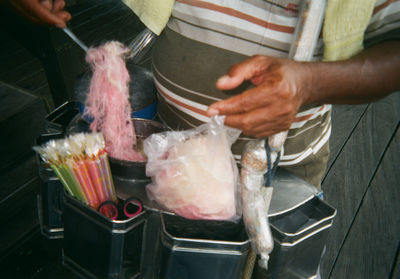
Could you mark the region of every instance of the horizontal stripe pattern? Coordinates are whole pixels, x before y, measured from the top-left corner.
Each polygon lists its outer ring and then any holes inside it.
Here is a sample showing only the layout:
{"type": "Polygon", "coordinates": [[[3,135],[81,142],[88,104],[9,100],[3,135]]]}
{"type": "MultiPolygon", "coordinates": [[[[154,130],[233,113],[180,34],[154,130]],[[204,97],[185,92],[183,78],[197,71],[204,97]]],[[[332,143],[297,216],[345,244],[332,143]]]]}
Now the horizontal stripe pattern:
{"type": "Polygon", "coordinates": [[[299,11],[301,0],[283,0],[277,1],[257,0],[241,0],[259,8],[263,9],[267,9],[276,14],[289,17],[297,17],[297,15],[299,11]]]}
{"type": "MultiPolygon", "coordinates": [[[[178,32],[184,36],[188,38],[195,39],[201,42],[204,42],[217,47],[225,49],[230,46],[230,50],[244,55],[249,56],[256,54],[267,55],[277,57],[284,58],[288,57],[289,50],[280,50],[269,45],[268,47],[262,46],[258,43],[254,43],[249,39],[239,39],[238,37],[234,37],[209,29],[208,30],[204,29],[199,32],[199,28],[186,22],[178,20],[176,20],[168,26],[173,30],[178,32]]],[[[287,43],[286,46],[290,46],[287,43]]]]}
{"type": "Polygon", "coordinates": [[[191,39],[207,43],[218,47],[228,49],[246,55],[260,54],[269,55],[280,57],[287,57],[293,37],[294,31],[297,21],[297,17],[287,17],[271,13],[266,14],[264,9],[255,8],[253,5],[240,1],[232,1],[232,6],[241,7],[236,10],[232,8],[222,5],[212,4],[206,1],[178,0],[175,5],[173,13],[173,17],[168,26],[177,32],[191,39]]]}
{"type": "Polygon", "coordinates": [[[305,124],[311,120],[315,119],[320,116],[324,116],[323,115],[331,110],[331,105],[321,105],[323,106],[318,106],[308,110],[303,111],[297,114],[295,119],[290,128],[291,129],[295,129],[302,128],[305,124]]]}
{"type": "Polygon", "coordinates": [[[389,40],[400,40],[400,0],[387,0],[385,1],[378,1],[376,6],[370,23],[366,31],[365,36],[364,43],[367,47],[372,46],[378,43],[389,40]]]}
{"type": "MultiPolygon", "coordinates": [[[[328,114],[326,119],[322,121],[318,127],[319,133],[307,146],[305,149],[298,152],[292,152],[295,150],[287,150],[289,146],[293,146],[292,140],[296,142],[296,138],[290,137],[287,138],[287,142],[284,147],[283,155],[281,158],[281,166],[292,165],[297,164],[312,154],[316,154],[326,143],[328,143],[331,132],[330,114],[328,114]]],[[[311,132],[315,134],[315,131],[308,130],[311,132]]],[[[308,136],[303,137],[310,138],[309,134],[308,136]]]]}
{"type": "Polygon", "coordinates": [[[181,33],[182,32],[189,32],[181,29],[183,28],[187,29],[192,28],[190,31],[195,32],[200,29],[201,30],[209,32],[214,32],[221,35],[228,35],[235,38],[240,39],[255,44],[259,44],[265,47],[269,47],[274,48],[278,50],[287,52],[290,48],[290,41],[275,40],[271,37],[264,37],[264,29],[262,28],[257,32],[250,32],[242,26],[238,28],[234,26],[226,24],[223,22],[216,22],[215,18],[211,19],[202,19],[200,26],[196,20],[194,20],[192,16],[178,11],[174,11],[175,19],[179,24],[172,22],[169,27],[176,31],[179,29],[181,33]]]}
{"type": "MultiPolygon", "coordinates": [[[[186,99],[176,94],[169,90],[165,87],[155,78],[155,84],[158,91],[160,95],[164,98],[166,102],[189,115],[192,117],[204,122],[206,122],[210,119],[206,116],[206,111],[208,106],[186,99]]],[[[296,116],[296,118],[290,128],[291,129],[297,129],[302,127],[311,120],[323,115],[331,110],[331,105],[323,105],[298,113],[296,116]]]]}
{"type": "MultiPolygon", "coordinates": [[[[159,99],[159,113],[161,120],[174,130],[184,130],[196,127],[209,120],[205,112],[210,103],[230,97],[231,93],[223,92],[215,89],[215,79],[226,72],[228,66],[238,62],[253,54],[263,54],[279,57],[287,57],[297,20],[298,7],[301,0],[268,1],[264,0],[233,0],[229,1],[217,0],[176,0],[172,18],[154,51],[153,62],[153,71],[159,99]]],[[[297,165],[323,148],[328,142],[331,131],[330,117],[331,105],[322,105],[313,107],[301,108],[290,128],[281,160],[281,166],[297,165]]],[[[397,27],[400,8],[399,1],[378,0],[373,17],[366,33],[366,38],[373,37],[397,27]]],[[[245,143],[252,138],[241,135],[232,148],[235,158],[239,159],[245,143]]],[[[313,60],[321,60],[323,53],[323,42],[320,38],[313,60]]]]}
{"type": "MultiPolygon", "coordinates": [[[[202,14],[202,10],[210,12],[209,16],[222,16],[226,15],[230,17],[230,19],[238,19],[242,24],[246,22],[276,31],[292,34],[297,20],[293,17],[284,17],[271,12],[266,21],[265,14],[266,7],[261,9],[256,9],[252,6],[248,7],[244,1],[231,1],[231,3],[226,3],[226,1],[212,1],[216,3],[199,0],[177,0],[177,5],[175,5],[174,10],[179,10],[181,7],[188,8],[184,6],[180,6],[178,3],[201,9],[192,14],[196,14],[199,18],[206,17],[207,13],[202,14]],[[230,7],[226,4],[232,5],[230,7]],[[214,4],[219,3],[221,4],[214,4]]],[[[236,21],[232,21],[233,24],[236,21]]]]}
{"type": "Polygon", "coordinates": [[[376,6],[374,13],[368,26],[366,32],[366,37],[373,37],[375,33],[379,32],[380,33],[389,31],[384,27],[388,25],[392,25],[400,21],[400,0],[395,1],[388,1],[380,5],[376,6]],[[379,29],[384,29],[382,30],[379,29]]]}
{"type": "MultiPolygon", "coordinates": [[[[330,116],[325,114],[324,114],[314,118],[314,122],[318,124],[312,129],[307,130],[295,129],[291,129],[287,139],[288,148],[287,146],[284,152],[285,156],[282,157],[282,163],[286,165],[294,164],[303,158],[310,154],[314,154],[328,141],[330,130],[326,128],[330,126],[330,116]],[[310,139],[310,143],[308,140],[304,141],[304,137],[310,139]],[[305,142],[307,146],[303,146],[305,142]]],[[[164,96],[165,92],[160,92],[159,108],[158,110],[160,117],[165,124],[174,130],[182,130],[191,129],[207,122],[208,118],[195,110],[191,110],[189,106],[180,104],[180,102],[164,96]]],[[[241,135],[237,142],[233,145],[232,150],[234,154],[241,155],[244,144],[252,138],[241,135]]]]}
{"type": "MultiPolygon", "coordinates": [[[[382,10],[388,7],[395,2],[400,1],[398,0],[378,0],[377,2],[376,0],[375,6],[373,12],[374,15],[378,13],[382,10]]],[[[394,6],[390,7],[393,8],[393,7],[394,6]]]]}
{"type": "Polygon", "coordinates": [[[174,92],[179,95],[185,97],[186,95],[188,99],[196,99],[196,102],[208,105],[214,102],[222,100],[224,98],[211,96],[209,95],[203,94],[199,92],[185,88],[177,84],[160,73],[160,72],[157,67],[158,66],[153,65],[153,74],[156,78],[155,81],[157,86],[164,87],[162,84],[168,84],[169,88],[171,88],[170,92],[174,92]]]}
{"type": "Polygon", "coordinates": [[[209,120],[205,113],[207,106],[202,105],[183,98],[173,93],[162,86],[156,81],[155,80],[157,90],[166,101],[180,110],[184,112],[201,121],[206,122],[209,120]]]}

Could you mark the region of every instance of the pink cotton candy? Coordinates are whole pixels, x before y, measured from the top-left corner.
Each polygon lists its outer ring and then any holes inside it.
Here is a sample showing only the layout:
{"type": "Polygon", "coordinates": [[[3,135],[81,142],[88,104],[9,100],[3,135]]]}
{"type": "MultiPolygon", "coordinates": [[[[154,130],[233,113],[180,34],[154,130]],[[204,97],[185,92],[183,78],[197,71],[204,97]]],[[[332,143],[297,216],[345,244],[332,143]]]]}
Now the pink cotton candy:
{"type": "MultiPolygon", "coordinates": [[[[185,141],[179,142],[168,150],[168,157],[160,160],[148,153],[149,160],[146,166],[146,173],[151,176],[153,182],[146,187],[149,198],[155,200],[164,208],[188,219],[229,220],[235,220],[237,216],[235,195],[236,179],[237,171],[225,133],[220,133],[216,135],[203,135],[191,138],[185,141]]],[[[147,145],[153,138],[158,142],[155,136],[147,140],[147,145]]]]}
{"type": "Polygon", "coordinates": [[[94,120],[90,126],[92,131],[99,131],[103,134],[106,144],[106,150],[110,156],[121,160],[136,161],[145,161],[144,157],[134,149],[136,146],[136,136],[131,115],[132,111],[129,100],[129,84],[130,78],[129,73],[126,67],[124,58],[130,50],[120,42],[112,41],[104,44],[96,48],[90,48],[87,53],[86,60],[91,66],[93,74],[90,84],[89,91],[85,105],[88,113],[94,120]]]}

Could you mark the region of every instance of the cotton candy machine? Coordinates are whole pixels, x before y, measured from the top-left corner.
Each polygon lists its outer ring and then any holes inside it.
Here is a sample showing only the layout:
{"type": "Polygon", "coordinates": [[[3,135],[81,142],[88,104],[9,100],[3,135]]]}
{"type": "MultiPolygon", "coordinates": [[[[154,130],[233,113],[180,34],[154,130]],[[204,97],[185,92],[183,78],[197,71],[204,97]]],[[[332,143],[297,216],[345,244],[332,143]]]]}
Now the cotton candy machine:
{"type": "MultiPolygon", "coordinates": [[[[143,67],[132,63],[128,61],[126,64],[127,69],[130,75],[129,91],[130,95],[130,101],[132,109],[132,118],[152,119],[155,117],[157,110],[157,105],[156,90],[153,82],[152,73],[149,69],[143,67]]],[[[75,96],[80,114],[84,114],[85,108],[85,102],[91,78],[91,72],[87,72],[77,78],[75,89],[75,96]]],[[[91,121],[87,117],[86,120],[91,121]]]]}
{"type": "MultiPolygon", "coordinates": [[[[146,162],[136,162],[121,160],[109,156],[109,161],[111,170],[114,177],[125,179],[144,180],[148,181],[149,179],[146,175],[145,168],[146,162]]],[[[142,145],[145,138],[154,133],[158,133],[166,130],[166,127],[161,123],[154,120],[135,118],[133,118],[133,121],[137,138],[137,142],[138,144],[137,148],[141,153],[143,149],[142,145]]],[[[72,120],[69,124],[66,130],[66,134],[71,134],[83,132],[90,132],[88,120],[79,113],[72,120]]]]}
{"type": "MultiPolygon", "coordinates": [[[[141,258],[142,263],[141,278],[211,278],[209,274],[223,274],[227,269],[239,279],[249,258],[249,242],[244,233],[242,225],[228,222],[208,221],[189,221],[169,213],[162,213],[147,198],[145,188],[149,180],[132,177],[132,168],[138,167],[134,164],[116,161],[112,171],[117,194],[122,200],[133,196],[141,199],[149,213],[145,227],[142,242],[144,248],[141,258]],[[175,277],[178,273],[182,277],[175,277]]],[[[268,271],[260,269],[256,263],[252,279],[269,278],[273,279],[314,278],[322,255],[328,230],[332,224],[336,211],[320,198],[321,192],[298,177],[282,169],[278,168],[272,183],[274,189],[269,211],[269,218],[274,239],[274,249],[271,255],[268,271]]],[[[44,138],[63,137],[69,133],[88,131],[88,121],[82,118],[76,103],[70,102],[59,108],[47,117],[47,133],[44,138]]],[[[63,207],[59,199],[60,193],[54,190],[54,184],[61,184],[54,176],[51,180],[43,181],[50,186],[44,188],[42,214],[50,214],[56,212],[56,219],[43,219],[43,230],[48,237],[63,229],[63,224],[59,218],[59,212],[63,207]]],[[[161,131],[162,124],[149,120],[135,119],[138,135],[161,131]],[[145,132],[141,131],[141,123],[147,123],[145,132]]],[[[88,215],[86,222],[82,222],[80,230],[85,230],[87,226],[97,222],[95,218],[88,215]]],[[[68,216],[70,224],[75,222],[68,216]]],[[[101,239],[97,245],[103,245],[101,239]]],[[[126,234],[122,230],[117,233],[126,234]]],[[[72,249],[80,250],[78,246],[72,249]]],[[[125,249],[123,244],[121,249],[125,249]]]]}
{"type": "MultiPolygon", "coordinates": [[[[156,91],[153,80],[151,71],[148,69],[133,63],[127,60],[126,65],[130,77],[129,88],[129,100],[132,111],[132,118],[134,118],[134,124],[138,142],[137,148],[140,154],[141,145],[144,139],[153,133],[164,131],[165,127],[158,122],[153,121],[157,110],[156,91]]],[[[76,103],[80,114],[75,117],[69,125],[67,133],[73,133],[85,131],[89,131],[88,125],[91,121],[90,116],[85,114],[85,103],[89,91],[89,87],[92,76],[92,72],[86,72],[77,79],[75,89],[76,103]]],[[[113,176],[120,177],[125,179],[148,180],[145,173],[145,162],[135,162],[120,160],[116,158],[109,157],[110,165],[113,176]]]]}

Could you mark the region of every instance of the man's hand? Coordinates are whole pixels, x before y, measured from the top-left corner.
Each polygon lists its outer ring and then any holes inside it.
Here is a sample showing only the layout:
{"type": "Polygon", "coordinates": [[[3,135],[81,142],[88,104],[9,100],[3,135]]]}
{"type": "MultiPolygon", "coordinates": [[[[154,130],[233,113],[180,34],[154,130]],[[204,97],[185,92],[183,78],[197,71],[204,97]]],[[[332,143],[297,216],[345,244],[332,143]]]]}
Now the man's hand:
{"type": "Polygon", "coordinates": [[[216,85],[217,89],[226,90],[234,89],[247,80],[253,83],[255,87],[228,99],[210,105],[207,112],[209,116],[216,115],[226,115],[225,124],[242,130],[244,134],[259,138],[267,137],[278,132],[288,130],[291,124],[294,120],[299,109],[304,102],[306,97],[308,70],[307,63],[296,62],[285,59],[278,59],[266,56],[261,56],[257,55],[250,58],[238,64],[234,65],[229,69],[228,74],[222,77],[217,81],[216,85]]]}
{"type": "Polygon", "coordinates": [[[294,120],[299,109],[303,105],[312,103],[347,104],[356,104],[372,102],[384,97],[400,89],[400,80],[398,74],[400,70],[400,41],[388,41],[372,47],[347,60],[332,62],[297,62],[285,59],[278,59],[265,56],[255,56],[231,67],[227,75],[220,78],[215,86],[222,90],[228,90],[236,87],[246,80],[251,81],[256,87],[236,96],[210,105],[207,112],[209,116],[216,115],[226,115],[226,125],[240,129],[247,135],[260,138],[269,136],[288,129],[294,120]]]}
{"type": "Polygon", "coordinates": [[[40,24],[54,26],[61,28],[66,27],[66,22],[71,19],[71,14],[64,10],[65,4],[65,0],[8,0],[8,3],[20,14],[27,19],[37,24],[40,24]]]}

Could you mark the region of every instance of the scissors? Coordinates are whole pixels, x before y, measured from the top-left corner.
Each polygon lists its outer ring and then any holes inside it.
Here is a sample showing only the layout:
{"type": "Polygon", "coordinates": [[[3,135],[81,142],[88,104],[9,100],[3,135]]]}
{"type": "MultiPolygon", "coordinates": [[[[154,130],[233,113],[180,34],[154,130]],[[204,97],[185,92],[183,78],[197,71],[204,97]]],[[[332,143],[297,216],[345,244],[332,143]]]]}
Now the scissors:
{"type": "Polygon", "coordinates": [[[142,201],[138,198],[134,197],[131,197],[122,202],[117,203],[113,201],[106,201],[100,204],[99,209],[98,207],[98,212],[112,220],[116,220],[120,214],[121,210],[125,216],[125,217],[130,218],[134,217],[141,213],[143,210],[143,205],[142,201]]]}

